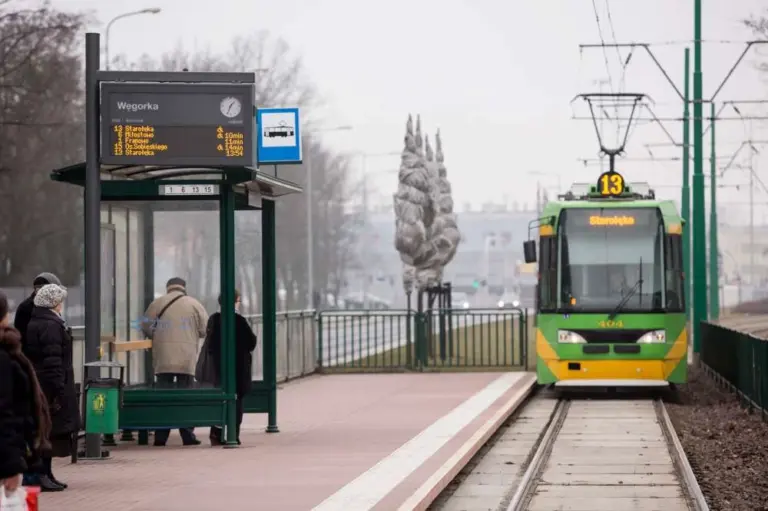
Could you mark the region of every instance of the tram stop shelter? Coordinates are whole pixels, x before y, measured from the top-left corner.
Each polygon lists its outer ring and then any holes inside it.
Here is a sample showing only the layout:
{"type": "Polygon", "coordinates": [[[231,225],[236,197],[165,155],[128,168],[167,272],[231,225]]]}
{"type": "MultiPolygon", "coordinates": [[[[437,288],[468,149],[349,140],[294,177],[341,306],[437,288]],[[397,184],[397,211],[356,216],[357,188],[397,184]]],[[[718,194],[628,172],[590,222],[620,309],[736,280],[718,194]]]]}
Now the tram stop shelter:
{"type": "MultiPolygon", "coordinates": [[[[128,230],[128,243],[141,248],[141,270],[127,269],[131,279],[139,280],[141,314],[155,297],[156,239],[154,220],[158,213],[173,211],[178,215],[196,211],[218,216],[219,232],[218,260],[221,278],[222,311],[233,311],[235,280],[235,210],[261,210],[262,290],[263,333],[257,348],[263,350],[263,378],[253,382],[252,390],[246,401],[246,413],[268,413],[268,431],[276,431],[276,303],[275,200],[284,195],[302,192],[299,186],[248,167],[194,168],[101,165],[100,174],[102,216],[106,205],[116,216],[121,209],[141,228],[128,230]],[[192,193],[181,193],[182,188],[192,193]]],[[[152,341],[148,339],[130,339],[121,333],[114,314],[109,312],[109,302],[125,302],[124,297],[115,297],[112,279],[121,278],[115,274],[114,250],[109,250],[109,229],[102,229],[102,318],[101,340],[104,357],[117,358],[120,353],[137,352],[128,371],[139,383],[126,382],[119,420],[120,430],[139,431],[139,442],[144,444],[148,430],[185,427],[228,426],[227,444],[235,444],[235,364],[234,313],[222,314],[222,382],[219,388],[196,382],[189,388],[156,383],[152,369],[152,341]]],[[[85,187],[85,162],[54,170],[52,180],[85,187]]]]}

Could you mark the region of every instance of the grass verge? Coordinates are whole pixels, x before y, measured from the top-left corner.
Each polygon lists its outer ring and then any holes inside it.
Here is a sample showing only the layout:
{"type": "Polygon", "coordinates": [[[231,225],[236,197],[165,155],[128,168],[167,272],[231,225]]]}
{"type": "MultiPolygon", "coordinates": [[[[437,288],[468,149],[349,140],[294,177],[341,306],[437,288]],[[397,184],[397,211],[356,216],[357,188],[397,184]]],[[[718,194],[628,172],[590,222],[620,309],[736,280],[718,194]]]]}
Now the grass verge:
{"type": "MultiPolygon", "coordinates": [[[[473,321],[471,316],[458,315],[453,318],[451,330],[445,334],[443,343],[436,324],[432,328],[425,370],[468,371],[508,370],[512,368],[522,368],[524,364],[522,349],[519,318],[509,318],[485,322],[473,321]]],[[[335,366],[324,368],[325,371],[342,372],[409,370],[416,367],[416,348],[412,343],[395,348],[386,350],[335,366]]]]}

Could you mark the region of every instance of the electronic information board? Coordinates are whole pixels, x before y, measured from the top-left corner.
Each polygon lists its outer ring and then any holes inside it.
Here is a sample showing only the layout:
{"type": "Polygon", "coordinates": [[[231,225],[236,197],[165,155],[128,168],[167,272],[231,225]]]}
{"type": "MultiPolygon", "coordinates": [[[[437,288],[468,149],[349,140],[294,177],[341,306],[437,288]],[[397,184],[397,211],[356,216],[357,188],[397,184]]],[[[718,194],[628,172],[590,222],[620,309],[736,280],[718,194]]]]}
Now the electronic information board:
{"type": "Polygon", "coordinates": [[[101,163],[116,165],[211,166],[254,166],[253,115],[253,84],[156,83],[105,82],[101,86],[101,163]]]}

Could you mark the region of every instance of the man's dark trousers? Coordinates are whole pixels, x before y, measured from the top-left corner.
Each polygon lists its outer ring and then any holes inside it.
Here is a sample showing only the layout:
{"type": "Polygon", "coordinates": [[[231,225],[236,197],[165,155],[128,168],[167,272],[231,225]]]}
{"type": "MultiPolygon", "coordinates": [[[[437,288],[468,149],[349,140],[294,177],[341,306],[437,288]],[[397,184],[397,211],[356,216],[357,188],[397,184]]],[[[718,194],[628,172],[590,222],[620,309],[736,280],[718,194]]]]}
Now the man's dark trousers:
{"type": "MultiPolygon", "coordinates": [[[[192,386],[193,380],[193,375],[174,373],[158,373],[156,381],[164,387],[170,386],[175,383],[178,388],[188,388],[192,386]]],[[[154,446],[162,446],[166,444],[170,434],[171,429],[164,429],[160,430],[155,430],[154,446]]],[[[186,445],[196,443],[196,438],[194,434],[194,428],[180,428],[179,432],[183,442],[186,445]]]]}

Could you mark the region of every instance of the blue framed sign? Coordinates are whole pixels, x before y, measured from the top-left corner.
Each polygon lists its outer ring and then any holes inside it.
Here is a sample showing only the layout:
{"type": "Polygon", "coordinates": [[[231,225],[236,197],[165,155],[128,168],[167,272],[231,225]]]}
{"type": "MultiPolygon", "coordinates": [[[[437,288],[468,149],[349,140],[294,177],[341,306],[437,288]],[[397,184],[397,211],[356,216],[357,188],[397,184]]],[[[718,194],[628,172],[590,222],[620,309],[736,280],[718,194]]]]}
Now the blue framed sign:
{"type": "Polygon", "coordinates": [[[257,164],[294,164],[302,162],[300,119],[299,108],[259,108],[256,113],[257,143],[257,164]]]}

